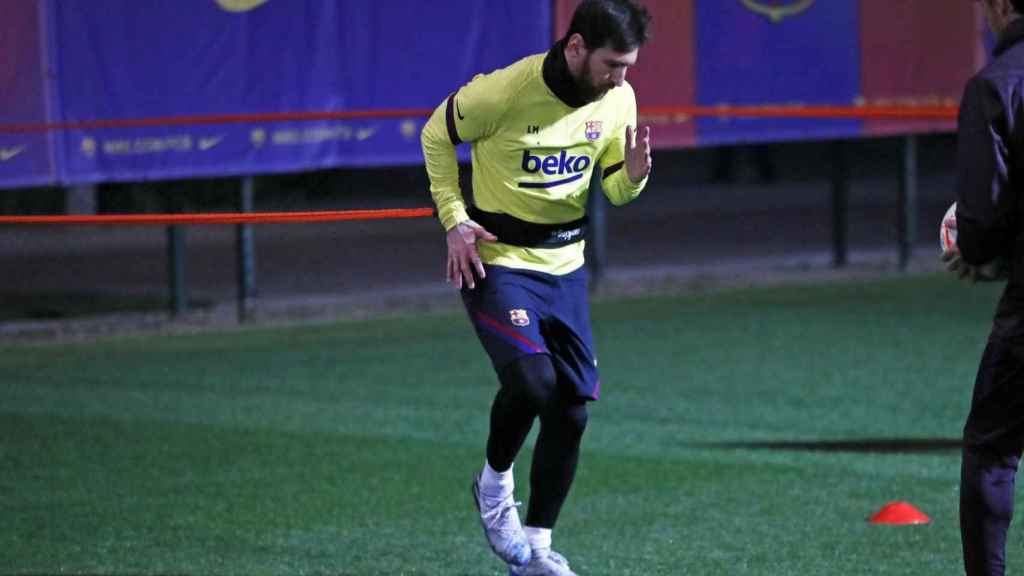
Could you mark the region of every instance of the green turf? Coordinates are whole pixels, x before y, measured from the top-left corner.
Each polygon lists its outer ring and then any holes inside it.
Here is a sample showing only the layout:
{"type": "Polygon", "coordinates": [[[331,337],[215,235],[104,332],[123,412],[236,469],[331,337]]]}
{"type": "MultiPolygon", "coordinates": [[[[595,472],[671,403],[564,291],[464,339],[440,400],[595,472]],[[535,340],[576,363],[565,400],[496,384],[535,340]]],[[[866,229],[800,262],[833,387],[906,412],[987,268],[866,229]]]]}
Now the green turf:
{"type": "MultiPolygon", "coordinates": [[[[504,573],[483,542],[469,496],[469,478],[479,468],[494,377],[463,315],[450,314],[313,327],[140,338],[65,345],[7,346],[0,354],[0,573],[443,575],[495,575],[504,573]]],[[[925,276],[858,284],[756,289],[686,297],[598,302],[593,311],[605,396],[593,407],[577,482],[555,534],[555,543],[581,575],[663,575],[955,574],[960,562],[956,507],[959,458],[956,445],[998,286],[966,287],[945,277],[925,276]],[[909,500],[933,517],[931,526],[889,527],[867,524],[868,516],[890,500],[909,500]]],[[[1010,539],[1010,572],[1024,572],[1019,529],[1010,539]]],[[[521,498],[525,496],[528,450],[516,466],[521,498]]]]}

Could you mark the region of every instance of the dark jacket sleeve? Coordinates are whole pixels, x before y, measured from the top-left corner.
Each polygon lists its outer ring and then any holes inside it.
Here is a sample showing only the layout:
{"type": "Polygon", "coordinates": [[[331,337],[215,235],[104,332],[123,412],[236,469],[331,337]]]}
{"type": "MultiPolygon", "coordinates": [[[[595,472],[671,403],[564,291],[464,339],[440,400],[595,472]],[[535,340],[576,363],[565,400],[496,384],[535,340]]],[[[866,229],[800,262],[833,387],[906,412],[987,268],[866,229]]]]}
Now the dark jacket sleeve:
{"type": "Polygon", "coordinates": [[[1014,192],[1009,184],[1008,117],[1003,96],[998,88],[980,75],[967,83],[961,104],[958,122],[957,157],[957,178],[956,182],[958,245],[964,261],[974,265],[982,265],[1007,252],[1012,241],[1012,224],[1016,201],[1014,192]]]}

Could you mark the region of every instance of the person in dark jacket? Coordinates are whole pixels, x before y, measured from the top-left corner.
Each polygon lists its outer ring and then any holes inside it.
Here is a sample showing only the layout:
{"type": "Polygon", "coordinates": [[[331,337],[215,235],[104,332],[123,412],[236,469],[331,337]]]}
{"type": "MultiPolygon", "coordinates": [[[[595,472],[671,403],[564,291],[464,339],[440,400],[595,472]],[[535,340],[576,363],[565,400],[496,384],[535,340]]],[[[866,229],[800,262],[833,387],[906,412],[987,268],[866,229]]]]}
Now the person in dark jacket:
{"type": "Polygon", "coordinates": [[[963,278],[978,279],[980,269],[995,260],[1003,261],[1008,281],[998,305],[989,338],[978,369],[970,409],[964,429],[960,497],[960,525],[966,575],[1002,575],[1005,571],[1006,538],[1013,512],[1015,478],[1024,443],[1024,229],[1020,222],[1024,209],[1024,195],[1018,191],[1024,184],[1024,22],[1024,0],[980,0],[988,23],[997,38],[991,62],[968,81],[962,98],[958,122],[956,208],[958,251],[942,254],[948,268],[963,278]]]}

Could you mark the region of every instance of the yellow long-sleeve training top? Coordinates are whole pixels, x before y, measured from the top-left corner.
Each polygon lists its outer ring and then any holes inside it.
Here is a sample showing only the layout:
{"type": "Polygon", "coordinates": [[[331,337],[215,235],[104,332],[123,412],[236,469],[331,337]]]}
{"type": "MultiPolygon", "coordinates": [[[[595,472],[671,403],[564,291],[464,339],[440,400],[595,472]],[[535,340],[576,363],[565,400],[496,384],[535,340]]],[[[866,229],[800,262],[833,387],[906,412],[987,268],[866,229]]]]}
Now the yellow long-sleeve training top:
{"type": "MultiPolygon", "coordinates": [[[[623,168],[626,125],[636,126],[636,102],[632,87],[627,83],[608,91],[600,100],[575,108],[561,100],[544,81],[543,70],[545,54],[536,54],[491,73],[478,75],[439,105],[422,131],[421,141],[432,194],[442,225],[447,230],[470,218],[459,184],[455,147],[464,141],[472,144],[472,186],[475,205],[483,211],[509,215],[524,221],[539,224],[559,224],[584,217],[592,172],[598,165],[603,170],[603,192],[614,205],[622,205],[637,197],[647,182],[632,183],[623,168]]],[[[499,242],[478,242],[479,257],[487,264],[534,270],[559,275],[569,273],[584,263],[584,241],[553,248],[522,247],[499,242]]]]}

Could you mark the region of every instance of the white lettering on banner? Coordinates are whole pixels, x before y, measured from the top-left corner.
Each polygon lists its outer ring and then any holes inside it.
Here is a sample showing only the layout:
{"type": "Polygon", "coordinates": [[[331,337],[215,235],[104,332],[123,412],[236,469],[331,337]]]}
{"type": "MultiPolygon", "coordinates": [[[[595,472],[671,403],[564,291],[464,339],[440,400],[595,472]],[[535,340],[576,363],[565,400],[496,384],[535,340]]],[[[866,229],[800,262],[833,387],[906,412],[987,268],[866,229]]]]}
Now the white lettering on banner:
{"type": "Polygon", "coordinates": [[[94,157],[97,151],[97,141],[93,138],[87,137],[82,140],[80,148],[83,154],[90,157],[94,157]]]}
{"type": "Polygon", "coordinates": [[[131,139],[106,140],[102,142],[102,149],[104,154],[114,156],[158,154],[165,152],[189,152],[194,148],[191,135],[178,135],[167,137],[143,137],[131,139]]]}
{"type": "Polygon", "coordinates": [[[272,136],[272,143],[275,145],[282,145],[295,144],[299,143],[300,133],[296,130],[288,130],[284,131],[275,131],[272,136]]]}
{"type": "Polygon", "coordinates": [[[20,154],[27,146],[22,145],[13,147],[0,148],[0,162],[6,162],[12,159],[20,154]]]}
{"type": "Polygon", "coordinates": [[[303,130],[293,129],[284,129],[273,132],[271,139],[272,144],[279,146],[310,144],[317,144],[330,141],[351,141],[354,135],[353,129],[346,125],[337,125],[335,126],[318,126],[307,128],[303,130]]]}

